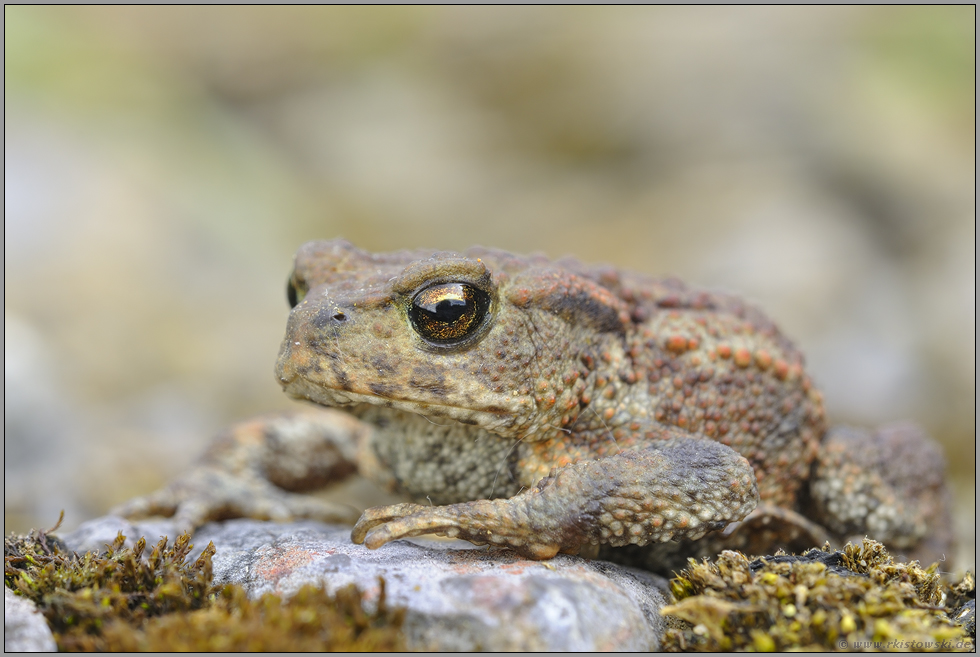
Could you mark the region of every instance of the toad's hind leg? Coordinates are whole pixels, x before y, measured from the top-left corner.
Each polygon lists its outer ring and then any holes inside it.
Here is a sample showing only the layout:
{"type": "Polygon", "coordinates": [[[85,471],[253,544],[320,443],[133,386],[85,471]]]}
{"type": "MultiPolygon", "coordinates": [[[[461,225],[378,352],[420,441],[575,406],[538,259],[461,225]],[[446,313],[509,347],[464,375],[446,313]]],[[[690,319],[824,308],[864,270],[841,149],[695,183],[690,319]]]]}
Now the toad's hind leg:
{"type": "Polygon", "coordinates": [[[869,537],[882,542],[904,557],[928,563],[951,556],[952,536],[950,497],[945,481],[945,461],[940,447],[919,427],[910,423],[897,423],[870,431],[838,426],[827,433],[814,466],[810,492],[812,517],[844,540],[869,537]]]}
{"type": "Polygon", "coordinates": [[[436,507],[407,504],[367,509],[352,532],[352,540],[373,549],[395,539],[432,533],[464,539],[479,545],[488,544],[509,547],[528,558],[547,559],[559,552],[575,552],[584,547],[603,544],[616,546],[666,541],[675,538],[696,538],[746,516],[759,501],[754,472],[746,460],[730,448],[710,440],[675,437],[650,446],[556,469],[532,488],[508,499],[482,500],[436,507]]]}

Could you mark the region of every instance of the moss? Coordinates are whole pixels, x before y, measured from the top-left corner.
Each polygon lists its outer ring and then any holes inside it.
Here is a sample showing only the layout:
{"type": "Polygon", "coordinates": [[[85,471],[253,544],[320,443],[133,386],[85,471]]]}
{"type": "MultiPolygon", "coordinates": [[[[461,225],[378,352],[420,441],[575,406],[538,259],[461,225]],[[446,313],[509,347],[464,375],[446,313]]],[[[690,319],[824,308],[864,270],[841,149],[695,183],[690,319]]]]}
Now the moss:
{"type": "Polygon", "coordinates": [[[975,573],[968,571],[957,583],[949,587],[948,593],[947,604],[950,608],[957,608],[965,604],[970,600],[975,600],[976,588],[976,580],[975,573]]]}
{"type": "Polygon", "coordinates": [[[164,615],[150,619],[138,632],[127,625],[119,624],[105,630],[104,635],[112,650],[125,651],[393,651],[404,650],[404,642],[399,627],[403,618],[403,610],[388,612],[382,600],[378,612],[369,613],[364,610],[360,591],[352,585],[331,596],[322,589],[311,585],[304,587],[286,602],[269,593],[256,600],[249,600],[244,590],[236,585],[225,585],[207,608],[197,611],[164,615]]]}
{"type": "Polygon", "coordinates": [[[963,628],[950,620],[944,602],[952,589],[942,583],[936,564],[923,570],[917,562],[896,563],[880,543],[866,539],[859,545],[849,544],[837,552],[827,546],[798,556],[780,554],[751,561],[738,552],[724,551],[714,564],[689,560],[689,566],[670,583],[676,601],[661,612],[684,622],[667,630],[663,646],[669,650],[739,650],[768,651],[794,649],[817,650],[881,650],[894,649],[971,650],[974,645],[963,628]]]}
{"type": "Polygon", "coordinates": [[[268,650],[287,651],[338,650],[392,651],[405,649],[401,627],[405,611],[386,607],[383,580],[376,612],[365,611],[361,592],[351,585],[331,596],[321,588],[307,586],[285,603],[271,594],[252,601],[240,586],[213,587],[211,559],[215,550],[211,543],[193,564],[185,561],[192,547],[189,534],[180,535],[170,548],[166,536],[145,557],[146,543],[142,537],[133,548],[123,548],[125,538],[120,534],[106,552],[80,555],[68,551],[61,541],[41,530],[26,536],[5,537],[5,584],[17,593],[34,601],[50,624],[60,651],[221,651],[268,650]]]}

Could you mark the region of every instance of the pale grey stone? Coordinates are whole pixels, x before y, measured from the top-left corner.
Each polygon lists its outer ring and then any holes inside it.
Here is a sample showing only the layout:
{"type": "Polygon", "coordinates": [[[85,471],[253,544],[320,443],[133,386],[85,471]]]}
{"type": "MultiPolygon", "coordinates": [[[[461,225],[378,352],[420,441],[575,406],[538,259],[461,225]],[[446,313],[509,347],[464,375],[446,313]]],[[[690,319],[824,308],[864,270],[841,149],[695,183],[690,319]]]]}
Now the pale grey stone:
{"type": "Polygon", "coordinates": [[[4,652],[57,652],[57,647],[52,633],[44,617],[37,609],[33,602],[17,595],[5,585],[4,616],[4,652]]]}
{"type": "Polygon", "coordinates": [[[405,629],[410,650],[481,650],[614,651],[657,650],[664,625],[658,610],[664,604],[666,581],[649,573],[563,554],[548,561],[528,561],[504,549],[475,549],[469,544],[428,540],[396,541],[373,551],[350,542],[348,528],[307,521],[285,525],[247,520],[208,524],[195,535],[195,553],[212,540],[218,550],[214,560],[215,580],[240,584],[254,597],[268,592],[287,597],[307,583],[322,584],[331,592],[353,583],[366,593],[369,604],[377,602],[380,578],[384,578],[388,604],[408,608],[405,629]]]}

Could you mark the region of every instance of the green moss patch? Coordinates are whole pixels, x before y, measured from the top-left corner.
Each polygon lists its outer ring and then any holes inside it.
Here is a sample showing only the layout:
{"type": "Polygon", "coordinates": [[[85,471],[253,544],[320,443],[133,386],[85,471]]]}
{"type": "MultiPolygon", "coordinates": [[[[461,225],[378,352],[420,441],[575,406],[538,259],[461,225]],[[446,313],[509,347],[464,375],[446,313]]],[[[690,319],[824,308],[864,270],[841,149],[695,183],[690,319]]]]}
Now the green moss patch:
{"type": "Polygon", "coordinates": [[[185,560],[192,547],[189,534],[180,535],[170,548],[165,537],[146,555],[146,541],[141,538],[133,548],[123,548],[125,538],[121,533],[105,553],[74,554],[48,532],[36,531],[27,536],[5,537],[5,585],[35,602],[48,621],[61,651],[393,651],[405,649],[401,628],[405,611],[386,607],[383,580],[377,611],[365,610],[361,592],[351,585],[331,596],[321,588],[306,586],[286,602],[270,593],[251,601],[244,590],[237,585],[213,586],[211,559],[216,549],[210,544],[194,563],[185,560]]]}
{"type": "Polygon", "coordinates": [[[813,650],[972,650],[974,643],[963,627],[949,619],[946,603],[954,588],[942,583],[935,564],[925,570],[916,562],[896,563],[880,543],[866,539],[859,545],[849,544],[837,552],[826,546],[795,557],[783,554],[752,560],[735,551],[724,551],[714,563],[689,561],[689,566],[670,582],[676,603],[661,610],[673,626],[667,631],[663,645],[666,650],[741,650],[764,651],[796,649],[813,650]]]}

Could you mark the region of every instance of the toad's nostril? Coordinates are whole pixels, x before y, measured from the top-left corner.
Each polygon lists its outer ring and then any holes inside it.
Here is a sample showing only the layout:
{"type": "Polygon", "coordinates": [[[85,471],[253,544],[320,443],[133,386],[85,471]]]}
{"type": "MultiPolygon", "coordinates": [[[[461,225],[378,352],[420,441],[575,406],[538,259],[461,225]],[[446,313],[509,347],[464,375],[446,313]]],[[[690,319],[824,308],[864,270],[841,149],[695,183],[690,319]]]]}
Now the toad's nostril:
{"type": "Polygon", "coordinates": [[[325,330],[329,331],[344,330],[352,322],[353,317],[349,312],[347,308],[339,304],[330,303],[320,307],[310,319],[311,327],[317,330],[325,330]]]}

